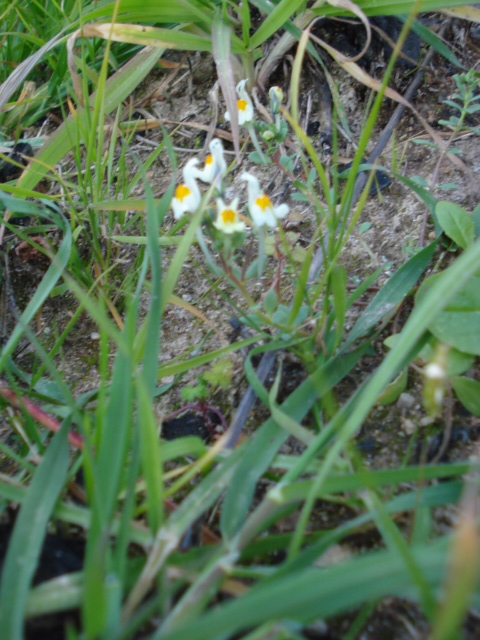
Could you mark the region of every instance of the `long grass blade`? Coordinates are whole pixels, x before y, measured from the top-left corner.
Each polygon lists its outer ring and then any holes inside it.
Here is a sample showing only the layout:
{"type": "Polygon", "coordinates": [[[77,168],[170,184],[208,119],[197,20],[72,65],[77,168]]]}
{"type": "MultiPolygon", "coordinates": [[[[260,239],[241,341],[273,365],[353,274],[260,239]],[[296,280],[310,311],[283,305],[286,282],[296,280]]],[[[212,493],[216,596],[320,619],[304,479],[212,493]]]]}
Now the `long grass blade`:
{"type": "Polygon", "coordinates": [[[16,521],[3,567],[0,588],[0,627],[2,635],[10,640],[23,640],[23,621],[29,588],[36,568],[49,520],[56,502],[63,488],[68,468],[68,445],[67,438],[69,425],[66,421],[60,430],[53,438],[40,465],[34,475],[28,492],[16,521]]]}

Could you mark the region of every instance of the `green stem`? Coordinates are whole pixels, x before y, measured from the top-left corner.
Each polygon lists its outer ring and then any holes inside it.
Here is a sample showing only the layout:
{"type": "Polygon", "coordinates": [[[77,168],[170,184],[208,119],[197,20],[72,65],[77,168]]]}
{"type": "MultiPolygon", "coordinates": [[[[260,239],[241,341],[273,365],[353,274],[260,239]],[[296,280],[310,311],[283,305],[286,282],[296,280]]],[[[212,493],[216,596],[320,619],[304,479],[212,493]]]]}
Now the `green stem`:
{"type": "Polygon", "coordinates": [[[262,150],[258,139],[255,130],[253,123],[248,123],[246,126],[255,149],[261,160],[263,164],[270,164],[270,159],[266,156],[262,150]]]}
{"type": "Polygon", "coordinates": [[[262,275],[265,264],[265,230],[264,226],[258,227],[258,265],[257,263],[258,271],[258,278],[260,279],[262,275]]]}
{"type": "Polygon", "coordinates": [[[221,269],[216,265],[205,241],[205,239],[201,227],[198,227],[196,231],[196,237],[199,245],[205,257],[208,266],[213,273],[217,276],[223,276],[221,269]]]}
{"type": "Polygon", "coordinates": [[[224,258],[226,263],[230,265],[230,260],[232,256],[232,240],[231,235],[227,234],[224,234],[223,251],[224,258]]]}

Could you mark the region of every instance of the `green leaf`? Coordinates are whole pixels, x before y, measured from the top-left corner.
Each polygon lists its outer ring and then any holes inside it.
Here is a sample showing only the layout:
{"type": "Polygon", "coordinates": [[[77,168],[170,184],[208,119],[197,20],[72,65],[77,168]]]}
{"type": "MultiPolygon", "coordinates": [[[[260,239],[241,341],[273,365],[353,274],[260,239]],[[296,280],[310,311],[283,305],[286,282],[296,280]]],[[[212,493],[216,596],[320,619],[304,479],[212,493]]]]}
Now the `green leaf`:
{"type": "Polygon", "coordinates": [[[193,402],[200,399],[201,400],[205,399],[208,395],[208,390],[205,384],[199,384],[194,386],[187,386],[182,388],[180,394],[183,400],[188,403],[193,402]]]}
{"type": "MultiPolygon", "coordinates": [[[[360,10],[364,12],[367,16],[408,14],[415,10],[418,10],[418,4],[413,0],[357,0],[355,3],[360,10]]],[[[438,11],[443,8],[466,5],[465,0],[423,0],[421,4],[421,12],[438,11]]],[[[346,5],[339,6],[334,2],[323,4],[320,7],[313,10],[314,13],[319,15],[352,16],[347,8],[342,8],[346,5]]]]}
{"type": "Polygon", "coordinates": [[[264,160],[260,154],[256,151],[253,151],[248,154],[248,157],[249,161],[255,164],[263,165],[264,164],[264,160]]]}
{"type": "MultiPolygon", "coordinates": [[[[193,637],[197,640],[206,640],[212,638],[212,629],[215,629],[215,637],[233,636],[244,630],[273,619],[292,619],[304,624],[326,616],[332,616],[359,607],[363,603],[383,597],[386,593],[403,597],[414,598],[415,592],[412,576],[396,550],[390,551],[374,551],[323,569],[311,568],[284,576],[280,579],[256,586],[242,596],[213,608],[199,618],[188,620],[173,631],[154,636],[163,640],[188,640],[193,637]]],[[[445,537],[427,546],[417,546],[410,549],[413,558],[422,572],[426,583],[432,587],[440,584],[445,570],[446,542],[445,537]]]]}
{"type": "MultiPolygon", "coordinates": [[[[447,44],[437,35],[431,30],[420,22],[419,20],[415,20],[412,26],[412,31],[416,33],[425,43],[432,47],[447,60],[456,66],[463,69],[465,68],[454,54],[447,44]]],[[[404,17],[400,16],[401,21],[405,21],[404,17]]]]}
{"type": "Polygon", "coordinates": [[[462,248],[465,249],[475,240],[474,222],[468,212],[457,204],[447,201],[439,201],[436,206],[436,214],[439,223],[446,235],[462,248]]]}
{"type": "Polygon", "coordinates": [[[72,244],[72,236],[70,226],[61,214],[58,216],[50,211],[50,216],[65,235],[55,257],[49,267],[35,293],[18,319],[15,327],[7,342],[3,347],[0,358],[0,370],[4,370],[7,361],[13,352],[25,329],[35,316],[59,279],[63,272],[69,260],[72,244]]]}
{"type": "Polygon", "coordinates": [[[335,333],[335,351],[340,343],[343,335],[344,324],[347,307],[346,308],[347,288],[347,277],[345,267],[337,264],[333,269],[331,275],[331,287],[333,299],[333,310],[336,322],[335,333]]]}
{"type": "Polygon", "coordinates": [[[457,397],[466,409],[476,416],[480,416],[480,382],[470,378],[459,376],[451,379],[452,386],[457,397]]]}
{"type": "Polygon", "coordinates": [[[480,204],[478,204],[475,208],[472,213],[472,219],[474,223],[475,236],[477,239],[480,235],[480,204]]]}
{"type": "MultiPolygon", "coordinates": [[[[449,377],[458,376],[466,372],[473,365],[475,358],[473,355],[462,352],[454,348],[450,348],[446,355],[446,375],[449,377]]],[[[423,360],[425,364],[430,362],[434,359],[436,351],[438,347],[439,341],[432,335],[430,338],[417,355],[418,359],[423,360]]],[[[390,338],[395,338],[395,336],[390,336],[390,338]]],[[[388,339],[384,342],[387,344],[388,339]]]]}
{"type": "Polygon", "coordinates": [[[203,377],[212,387],[216,387],[227,388],[231,382],[233,369],[233,364],[231,358],[225,357],[213,363],[210,370],[204,372],[203,377]]]}
{"type": "Polygon", "coordinates": [[[437,244],[436,240],[407,261],[388,281],[376,295],[355,324],[347,338],[344,348],[350,346],[354,341],[375,327],[377,323],[388,314],[392,313],[416,283],[427,267],[429,263],[437,244]]]}
{"type": "Polygon", "coordinates": [[[273,7],[267,18],[263,22],[253,35],[250,42],[251,50],[253,50],[259,46],[279,30],[282,26],[298,8],[303,2],[303,0],[281,0],[281,2],[273,7]]]}
{"type": "MultiPolygon", "coordinates": [[[[471,276],[450,302],[436,317],[428,328],[440,341],[468,354],[480,355],[480,273],[471,276]]],[[[421,286],[416,296],[416,304],[421,301],[432,286],[444,277],[444,272],[430,277],[421,286]]]]}
{"type": "MultiPolygon", "coordinates": [[[[35,157],[35,161],[26,168],[19,180],[17,186],[26,189],[32,189],[48,172],[50,167],[55,166],[64,155],[71,149],[78,137],[78,126],[88,131],[88,115],[85,108],[78,108],[75,115],[70,115],[65,121],[50,137],[48,141],[35,157]]],[[[160,49],[145,48],[140,52],[111,77],[107,80],[105,88],[105,102],[104,106],[105,114],[109,113],[121,104],[134,90],[156,63],[163,53],[160,49]]],[[[90,97],[90,104],[95,103],[95,94],[90,97]]]]}
{"type": "Polygon", "coordinates": [[[263,304],[266,311],[269,315],[273,314],[277,308],[278,304],[278,297],[274,289],[270,289],[267,293],[264,298],[263,304]]]}
{"type": "MultiPolygon", "coordinates": [[[[221,522],[222,534],[227,538],[233,537],[243,525],[247,516],[255,491],[257,481],[268,468],[278,449],[288,437],[287,433],[277,426],[273,418],[269,418],[255,433],[244,447],[241,460],[227,491],[221,515],[221,522]]],[[[317,398],[325,394],[347,375],[365,352],[365,347],[351,351],[343,357],[335,358],[319,368],[302,383],[280,406],[280,410],[293,420],[300,422],[313,405],[317,398]]]]}
{"type": "Polygon", "coordinates": [[[138,413],[137,427],[140,434],[141,446],[142,466],[146,487],[149,526],[154,535],[157,531],[163,519],[163,499],[162,466],[158,440],[158,431],[157,418],[154,412],[151,395],[142,372],[137,375],[136,390],[138,413]]]}
{"type": "Polygon", "coordinates": [[[66,480],[68,465],[68,444],[67,437],[69,425],[67,421],[53,438],[40,465],[35,473],[26,497],[17,518],[4,563],[0,588],[0,626],[2,637],[12,640],[23,640],[23,621],[28,592],[37,564],[46,532],[46,528],[52,512],[66,480]]]}
{"type": "Polygon", "coordinates": [[[382,405],[386,405],[394,403],[405,389],[407,384],[408,378],[408,370],[406,367],[385,389],[382,393],[377,399],[377,403],[382,405]]]}

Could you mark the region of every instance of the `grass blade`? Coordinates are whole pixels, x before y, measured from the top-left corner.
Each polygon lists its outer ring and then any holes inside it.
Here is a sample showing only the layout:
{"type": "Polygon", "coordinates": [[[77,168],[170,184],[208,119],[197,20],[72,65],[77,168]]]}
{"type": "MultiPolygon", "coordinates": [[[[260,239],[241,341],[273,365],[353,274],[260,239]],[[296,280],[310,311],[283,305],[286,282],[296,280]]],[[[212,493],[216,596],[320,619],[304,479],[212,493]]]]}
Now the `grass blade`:
{"type": "MultiPolygon", "coordinates": [[[[78,126],[88,131],[88,115],[85,109],[79,108],[74,115],[68,117],[66,121],[58,128],[19,179],[17,186],[26,189],[33,189],[38,182],[43,179],[48,172],[72,147],[77,137],[78,126]]],[[[106,115],[119,106],[134,90],[153,67],[164,52],[159,49],[145,48],[136,55],[108,80],[105,86],[104,109],[106,115]]],[[[95,93],[90,98],[90,104],[95,102],[95,93]]]]}
{"type": "MultiPolygon", "coordinates": [[[[276,454],[278,449],[289,435],[284,430],[278,427],[273,418],[269,418],[250,439],[244,449],[242,459],[228,488],[221,515],[221,526],[223,535],[228,538],[234,536],[243,525],[248,513],[258,480],[267,469],[276,454]]],[[[365,349],[358,349],[351,352],[344,358],[337,358],[322,366],[296,389],[280,407],[281,411],[290,418],[299,422],[306,414],[318,398],[326,393],[346,375],[356,364],[363,353],[365,349]]]]}
{"type": "Polygon", "coordinates": [[[68,445],[67,438],[69,425],[66,421],[60,430],[53,438],[40,465],[35,473],[14,528],[3,567],[0,589],[0,627],[3,637],[12,640],[23,640],[23,621],[29,587],[35,571],[46,532],[46,528],[57,500],[63,488],[68,469],[68,445]]]}
{"type": "Polygon", "coordinates": [[[393,311],[409,292],[427,268],[438,242],[435,240],[405,263],[389,280],[382,288],[367,307],[353,327],[344,346],[346,348],[353,344],[357,339],[375,327],[380,320],[393,311]]]}

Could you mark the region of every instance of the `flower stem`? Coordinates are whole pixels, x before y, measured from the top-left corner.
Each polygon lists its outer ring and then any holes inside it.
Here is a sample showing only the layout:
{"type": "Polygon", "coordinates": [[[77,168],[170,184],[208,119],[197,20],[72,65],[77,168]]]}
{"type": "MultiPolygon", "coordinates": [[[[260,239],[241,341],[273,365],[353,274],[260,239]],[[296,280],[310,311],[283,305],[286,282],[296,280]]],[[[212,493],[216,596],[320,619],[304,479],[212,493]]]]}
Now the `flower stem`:
{"type": "Polygon", "coordinates": [[[258,139],[255,130],[253,123],[249,123],[247,126],[248,131],[251,139],[256,151],[260,158],[262,164],[270,164],[270,159],[266,156],[262,150],[258,139]]]}
{"type": "Polygon", "coordinates": [[[196,231],[196,235],[198,243],[205,257],[207,264],[212,272],[217,276],[222,276],[223,274],[221,270],[215,263],[205,241],[205,239],[201,227],[198,227],[196,231]]]}
{"type": "Polygon", "coordinates": [[[266,258],[265,253],[265,226],[260,226],[262,227],[258,227],[258,261],[257,266],[258,278],[260,279],[263,273],[266,258]]]}

